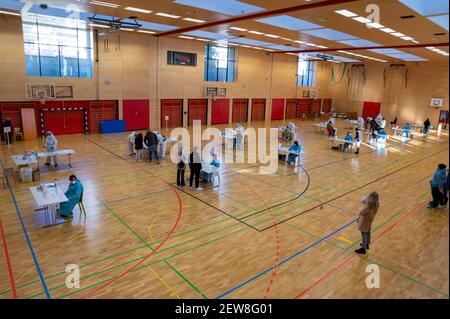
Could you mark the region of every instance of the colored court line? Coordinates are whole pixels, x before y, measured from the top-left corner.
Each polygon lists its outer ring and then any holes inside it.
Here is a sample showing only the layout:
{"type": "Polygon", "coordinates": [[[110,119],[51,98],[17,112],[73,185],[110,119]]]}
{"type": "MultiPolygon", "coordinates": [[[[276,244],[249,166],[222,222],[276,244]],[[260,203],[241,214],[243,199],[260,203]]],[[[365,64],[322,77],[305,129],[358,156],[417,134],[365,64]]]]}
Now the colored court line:
{"type": "MultiPolygon", "coordinates": [[[[347,264],[358,255],[352,254],[343,261],[328,271],[324,274],[318,279],[297,294],[293,299],[297,299],[305,295],[310,290],[318,285],[322,282],[327,278],[347,264]]],[[[373,245],[385,234],[409,216],[424,204],[420,204],[420,206],[417,206],[413,209],[404,215],[399,219],[382,232],[373,240],[373,245]]],[[[431,287],[431,289],[436,290],[436,289],[431,287]]]]}
{"type": "Polygon", "coordinates": [[[12,296],[15,300],[17,298],[17,294],[16,287],[12,270],[9,254],[6,240],[6,236],[4,232],[2,222],[0,216],[0,233],[2,240],[5,256],[8,272],[12,294],[12,296]]]}
{"type": "MultiPolygon", "coordinates": [[[[45,281],[40,267],[35,253],[29,237],[28,233],[18,206],[8,178],[6,179],[9,192],[10,194],[14,204],[17,215],[21,224],[22,229],[28,246],[34,262],[37,271],[47,299],[51,299],[51,296],[49,292],[45,281]]],[[[0,158],[0,166],[1,164],[3,170],[5,169],[4,166],[3,162],[0,158]]]]}

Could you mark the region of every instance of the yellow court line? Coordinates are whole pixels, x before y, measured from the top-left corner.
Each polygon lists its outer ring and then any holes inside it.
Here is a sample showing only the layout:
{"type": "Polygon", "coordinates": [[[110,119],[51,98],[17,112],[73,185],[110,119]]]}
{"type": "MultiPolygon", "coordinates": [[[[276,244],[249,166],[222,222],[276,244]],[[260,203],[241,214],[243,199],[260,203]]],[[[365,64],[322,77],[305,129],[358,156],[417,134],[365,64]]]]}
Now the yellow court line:
{"type": "Polygon", "coordinates": [[[339,236],[338,239],[347,243],[352,244],[354,243],[348,239],[347,239],[343,237],[339,236]]]}
{"type": "MultiPolygon", "coordinates": [[[[66,240],[66,242],[62,245],[56,249],[54,250],[39,261],[42,262],[49,258],[49,257],[53,255],[64,247],[68,244],[72,242],[71,241],[79,237],[84,234],[84,232],[80,232],[78,233],[66,240]]],[[[26,276],[29,272],[35,268],[36,267],[32,266],[16,280],[16,284],[17,283],[26,276]]]]}
{"type": "MultiPolygon", "coordinates": [[[[164,280],[162,277],[157,274],[149,264],[145,261],[143,263],[148,267],[146,267],[152,274],[152,275],[160,281],[162,285],[166,287],[171,293],[171,295],[173,295],[177,297],[179,299],[181,299],[178,294],[174,291],[174,289],[169,286],[164,280]]],[[[140,254],[139,256],[135,250],[134,254],[139,257],[141,257],[140,254]]]]}
{"type": "Polygon", "coordinates": [[[152,228],[157,219],[166,211],[161,211],[151,222],[148,227],[149,236],[152,244],[153,243],[155,242],[155,241],[152,235],[152,228]]]}

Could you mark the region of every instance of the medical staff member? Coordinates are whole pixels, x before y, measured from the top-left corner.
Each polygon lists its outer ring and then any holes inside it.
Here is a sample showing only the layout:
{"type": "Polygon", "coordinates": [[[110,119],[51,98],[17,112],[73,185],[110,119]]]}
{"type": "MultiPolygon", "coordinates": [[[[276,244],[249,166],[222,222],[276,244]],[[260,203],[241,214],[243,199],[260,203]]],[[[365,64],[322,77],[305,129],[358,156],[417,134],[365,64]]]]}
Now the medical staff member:
{"type": "Polygon", "coordinates": [[[355,147],[356,149],[355,154],[359,154],[359,152],[361,144],[362,138],[362,134],[359,128],[356,128],[355,131],[355,147]]]}
{"type": "Polygon", "coordinates": [[[363,118],[361,117],[359,117],[358,120],[358,126],[360,130],[363,130],[364,128],[365,122],[363,118]]]}
{"type": "MultiPolygon", "coordinates": [[[[299,141],[294,141],[294,143],[289,147],[289,151],[292,152],[300,153],[301,151],[301,145],[297,142],[299,141]]],[[[288,156],[287,164],[289,165],[294,164],[296,159],[299,155],[297,154],[289,153],[288,156]]]]}
{"type": "Polygon", "coordinates": [[[409,123],[405,123],[407,124],[403,126],[403,136],[407,138],[409,138],[409,136],[411,129],[409,125],[409,123]]]}
{"type": "Polygon", "coordinates": [[[343,150],[346,151],[347,151],[350,146],[351,144],[352,146],[353,138],[350,132],[348,132],[346,136],[344,138],[345,142],[346,141],[343,146],[343,150]]]}
{"type": "Polygon", "coordinates": [[[70,183],[66,192],[65,191],[65,195],[69,200],[66,202],[60,203],[60,208],[56,211],[61,217],[65,219],[72,216],[72,211],[76,204],[81,200],[83,192],[83,186],[81,182],[77,178],[75,175],[71,175],[69,178],[70,183]]]}
{"type": "Polygon", "coordinates": [[[380,129],[383,129],[384,130],[386,126],[386,119],[384,118],[382,118],[379,125],[380,129]]]}
{"type": "MultiPolygon", "coordinates": [[[[48,131],[46,134],[44,148],[46,148],[48,152],[52,152],[56,151],[57,145],[57,140],[55,136],[53,135],[51,131],[48,131]]],[[[51,158],[53,158],[54,163],[55,167],[58,166],[57,157],[55,156],[48,156],[45,165],[50,166],[51,164],[51,158]]]]}
{"type": "Polygon", "coordinates": [[[446,165],[444,164],[439,164],[437,169],[430,183],[432,196],[432,200],[427,207],[427,208],[438,209],[436,208],[441,208],[444,203],[444,197],[442,191],[442,189],[445,183],[447,178],[446,169],[446,165]]]}
{"type": "Polygon", "coordinates": [[[332,116],[331,115],[328,121],[328,123],[330,123],[333,127],[335,123],[335,118],[332,116]]]}
{"type": "Polygon", "coordinates": [[[134,149],[134,145],[137,134],[138,133],[134,131],[128,136],[127,140],[128,148],[128,155],[131,156],[135,155],[134,149]]]}
{"type": "Polygon", "coordinates": [[[165,158],[167,143],[166,137],[160,133],[159,132],[155,132],[158,142],[158,144],[160,147],[159,159],[162,160],[166,159],[165,158]]]}
{"type": "Polygon", "coordinates": [[[242,150],[243,150],[244,146],[244,130],[243,126],[239,123],[238,122],[236,129],[236,145],[237,149],[242,150]]]}

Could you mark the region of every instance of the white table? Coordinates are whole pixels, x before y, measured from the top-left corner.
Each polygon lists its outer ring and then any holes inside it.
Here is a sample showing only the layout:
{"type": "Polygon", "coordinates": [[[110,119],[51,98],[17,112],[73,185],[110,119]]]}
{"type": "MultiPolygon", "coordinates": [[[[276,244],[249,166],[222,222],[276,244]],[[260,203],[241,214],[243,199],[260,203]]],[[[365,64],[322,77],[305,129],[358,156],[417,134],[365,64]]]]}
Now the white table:
{"type": "Polygon", "coordinates": [[[59,204],[63,202],[67,202],[68,200],[64,193],[59,186],[52,183],[44,183],[39,186],[29,187],[37,206],[45,208],[46,218],[48,209],[52,215],[52,224],[56,224],[56,217],[57,209],[59,208],[59,204]],[[40,186],[42,186],[42,190],[39,189],[40,186]]]}
{"type": "Polygon", "coordinates": [[[332,144],[332,148],[336,146],[344,145],[346,143],[350,144],[349,147],[350,151],[352,149],[353,145],[353,141],[348,141],[342,138],[335,137],[331,137],[330,140],[332,144]]]}
{"type": "Polygon", "coordinates": [[[38,169],[39,167],[39,158],[51,156],[55,156],[68,155],[69,159],[69,166],[72,167],[71,164],[71,155],[75,153],[75,151],[71,149],[66,149],[68,150],[58,150],[51,152],[37,152],[36,155],[31,156],[26,159],[23,159],[23,154],[15,155],[11,156],[16,166],[21,166],[25,165],[38,164],[38,169]]]}
{"type": "Polygon", "coordinates": [[[285,154],[286,156],[286,161],[285,159],[286,163],[288,159],[288,155],[291,154],[297,155],[296,162],[297,160],[297,166],[301,165],[300,164],[300,160],[301,152],[290,151],[289,148],[289,147],[279,145],[277,148],[279,154],[285,154]]]}
{"type": "Polygon", "coordinates": [[[321,133],[326,131],[327,125],[325,124],[320,124],[320,123],[318,124],[316,123],[311,125],[315,128],[316,132],[317,132],[321,133]]]}

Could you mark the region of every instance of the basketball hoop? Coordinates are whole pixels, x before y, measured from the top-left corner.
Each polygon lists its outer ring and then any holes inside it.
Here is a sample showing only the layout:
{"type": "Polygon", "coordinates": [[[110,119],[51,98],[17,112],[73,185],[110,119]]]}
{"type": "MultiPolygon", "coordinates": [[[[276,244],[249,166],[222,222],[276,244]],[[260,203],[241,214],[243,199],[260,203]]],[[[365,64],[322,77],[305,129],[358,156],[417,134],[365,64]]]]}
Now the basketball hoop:
{"type": "Polygon", "coordinates": [[[45,105],[46,102],[45,97],[42,97],[38,100],[40,100],[41,105],[45,105]]]}

